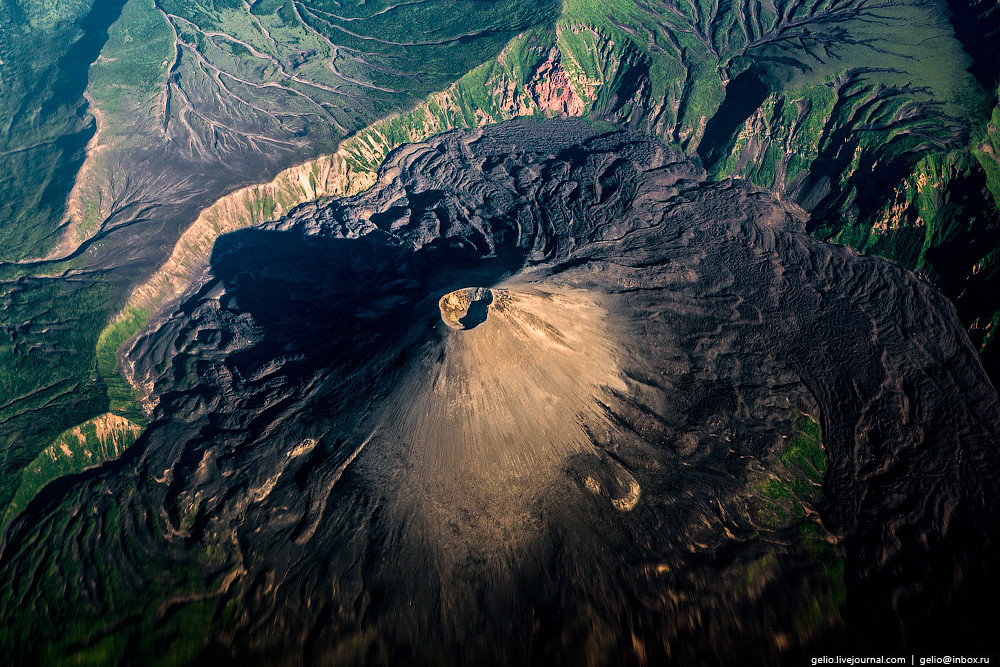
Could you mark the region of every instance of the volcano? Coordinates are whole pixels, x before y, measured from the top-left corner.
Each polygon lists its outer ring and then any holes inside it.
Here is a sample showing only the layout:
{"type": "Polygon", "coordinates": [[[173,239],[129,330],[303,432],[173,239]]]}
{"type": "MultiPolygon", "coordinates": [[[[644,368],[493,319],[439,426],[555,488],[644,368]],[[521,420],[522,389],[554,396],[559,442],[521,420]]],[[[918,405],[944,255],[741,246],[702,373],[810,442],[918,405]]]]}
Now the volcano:
{"type": "Polygon", "coordinates": [[[203,660],[278,663],[655,664],[696,660],[725,664],[748,652],[766,662],[801,659],[820,650],[917,647],[930,650],[962,637],[974,648],[995,620],[997,542],[998,400],[950,302],[923,280],[897,266],[810,238],[804,213],[743,181],[706,182],[700,166],[652,138],[626,132],[603,132],[582,121],[515,121],[400,148],[382,166],[377,187],[357,196],[305,204],[280,220],[219,238],[208,276],[133,344],[125,360],[133,383],[151,389],[154,422],[120,460],[49,488],[11,527],[4,551],[3,583],[24,606],[47,600],[24,570],[50,550],[73,555],[65,567],[94,569],[132,597],[165,584],[175,592],[157,608],[163,628],[196,609],[210,629],[203,660]],[[70,499],[81,510],[70,520],[46,509],[70,499]]]}

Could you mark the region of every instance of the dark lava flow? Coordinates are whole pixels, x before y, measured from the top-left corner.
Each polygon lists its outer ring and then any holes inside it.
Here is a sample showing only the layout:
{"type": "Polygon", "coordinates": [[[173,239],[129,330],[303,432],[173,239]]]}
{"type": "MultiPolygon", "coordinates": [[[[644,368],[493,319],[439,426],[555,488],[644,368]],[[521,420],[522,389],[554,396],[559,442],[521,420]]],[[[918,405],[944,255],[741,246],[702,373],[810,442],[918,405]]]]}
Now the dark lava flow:
{"type": "Polygon", "coordinates": [[[59,572],[115,571],[115,603],[101,591],[85,596],[105,621],[97,635],[128,627],[135,600],[161,589],[154,625],[191,603],[214,605],[203,659],[301,663],[622,664],[769,662],[826,649],[973,650],[991,639],[997,578],[998,400],[947,299],[906,270],[809,238],[801,215],[743,182],[704,183],[702,170],[655,140],[627,133],[599,134],[584,123],[527,121],[445,136],[397,150],[383,167],[380,185],[356,197],[301,206],[283,220],[219,238],[212,258],[213,277],[128,353],[130,372],[156,402],[153,427],[124,459],[52,487],[12,527],[2,548],[2,582],[30,609],[60,614],[59,593],[32,585],[34,564],[61,552],[59,572]],[[827,464],[822,486],[797,476],[790,448],[809,415],[820,422],[827,464]],[[112,517],[121,527],[115,538],[101,537],[112,517]],[[195,578],[202,589],[169,590],[195,578]]]}

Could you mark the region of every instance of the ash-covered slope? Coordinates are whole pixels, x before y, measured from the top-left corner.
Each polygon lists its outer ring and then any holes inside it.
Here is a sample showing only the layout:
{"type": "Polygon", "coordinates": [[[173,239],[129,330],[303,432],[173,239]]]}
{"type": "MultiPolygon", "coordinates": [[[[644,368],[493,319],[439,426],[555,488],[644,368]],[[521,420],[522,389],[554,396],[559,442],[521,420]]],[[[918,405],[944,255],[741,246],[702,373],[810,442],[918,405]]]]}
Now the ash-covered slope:
{"type": "Polygon", "coordinates": [[[281,221],[221,237],[213,254],[213,277],[129,351],[131,376],[152,391],[156,421],[124,459],[50,487],[10,528],[0,551],[5,638],[27,660],[51,657],[19,639],[38,626],[62,654],[116,648],[128,661],[171,650],[184,660],[262,660],[275,664],[387,663],[607,664],[771,662],[824,647],[906,649],[985,645],[993,621],[986,598],[995,587],[998,399],[946,299],[901,268],[810,239],[800,215],[743,182],[704,183],[702,170],[653,139],[626,133],[599,134],[583,122],[512,122],[474,133],[453,133],[396,151],[382,168],[380,185],[361,196],[303,206],[281,221]]]}

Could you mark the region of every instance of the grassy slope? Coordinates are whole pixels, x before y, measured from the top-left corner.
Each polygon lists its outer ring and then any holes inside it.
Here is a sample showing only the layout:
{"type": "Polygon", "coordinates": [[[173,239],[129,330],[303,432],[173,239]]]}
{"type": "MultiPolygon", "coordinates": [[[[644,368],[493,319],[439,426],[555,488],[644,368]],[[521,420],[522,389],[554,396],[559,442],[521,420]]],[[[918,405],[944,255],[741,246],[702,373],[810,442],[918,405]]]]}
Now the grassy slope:
{"type": "Polygon", "coordinates": [[[5,525],[15,515],[24,508],[48,481],[82,470],[110,459],[116,458],[130,445],[134,442],[141,428],[137,423],[112,413],[108,413],[67,431],[41,453],[25,468],[22,481],[0,521],[0,526],[5,525]]]}
{"type": "MultiPolygon", "coordinates": [[[[811,416],[796,410],[792,416],[792,432],[772,454],[774,458],[760,471],[751,469],[751,478],[746,488],[747,502],[756,514],[755,520],[762,529],[784,531],[796,548],[803,550],[819,575],[805,590],[791,612],[793,624],[782,632],[780,627],[776,627],[774,652],[771,658],[777,661],[789,642],[805,647],[820,634],[841,623],[846,597],[843,554],[833,537],[823,526],[816,511],[824,502],[822,483],[827,464],[820,426],[811,416]],[[786,635],[784,647],[778,643],[780,634],[786,635]]],[[[744,591],[780,577],[780,571],[773,551],[767,550],[747,569],[744,591]]]]}
{"type": "Polygon", "coordinates": [[[68,191],[95,128],[85,113],[86,65],[99,49],[107,27],[117,13],[116,3],[102,2],[22,3],[0,1],[0,131],[0,299],[0,470],[0,507],[10,499],[22,468],[35,457],[40,444],[50,441],[64,429],[102,410],[102,388],[92,372],[92,351],[100,326],[114,307],[108,303],[108,288],[98,280],[84,278],[63,283],[46,277],[30,278],[4,262],[44,254],[55,242],[68,191]]]}
{"type": "Polygon", "coordinates": [[[128,489],[126,497],[114,497],[102,483],[87,499],[76,489],[26,539],[26,547],[34,556],[29,569],[39,576],[32,588],[32,597],[45,606],[50,618],[62,619],[55,633],[33,622],[27,631],[7,614],[17,613],[16,596],[24,591],[0,590],[0,610],[4,610],[5,623],[0,624],[0,646],[8,648],[31,646],[37,662],[48,665],[114,665],[125,655],[141,655],[151,665],[185,665],[198,653],[214,620],[215,627],[234,627],[240,623],[238,608],[211,599],[238,587],[229,573],[235,567],[226,551],[174,544],[168,556],[154,559],[139,547],[131,535],[136,523],[153,525],[155,530],[166,531],[162,518],[140,509],[131,496],[136,489],[128,489]],[[79,547],[70,554],[53,552],[47,548],[46,534],[76,534],[79,547]],[[100,520],[86,526],[74,507],[88,506],[100,520]],[[108,623],[108,619],[125,619],[118,623],[108,623]]]}
{"type": "MultiPolygon", "coordinates": [[[[47,278],[31,277],[31,267],[5,266],[2,277],[9,280],[0,333],[0,368],[7,370],[0,377],[0,436],[5,457],[0,472],[0,506],[5,507],[17,495],[16,507],[24,507],[27,490],[39,490],[46,482],[116,454],[119,449],[91,448],[97,458],[66,456],[43,465],[49,454],[62,452],[58,444],[66,441],[66,433],[75,428],[92,429],[108,414],[124,416],[137,425],[144,423],[126,384],[113,373],[115,348],[110,350],[100,332],[116,308],[121,307],[122,294],[100,274],[81,275],[78,279],[65,279],[66,272],[74,272],[80,259],[46,264],[47,278]]],[[[156,81],[164,75],[173,44],[163,25],[156,23],[150,0],[136,0],[124,6],[103,46],[103,57],[83,75],[89,77],[88,94],[99,114],[112,116],[119,108],[123,97],[147,102],[156,95],[156,81]]],[[[84,219],[85,227],[94,225],[102,188],[85,186],[73,195],[86,203],[84,219]]],[[[115,133],[128,127],[107,123],[102,130],[102,143],[113,141],[115,133]]],[[[88,165],[91,175],[104,167],[102,154],[96,155],[88,165]]],[[[2,515],[4,525],[15,511],[10,506],[2,515]]],[[[86,173],[81,182],[89,182],[86,173]]]]}
{"type": "MultiPolygon", "coordinates": [[[[985,176],[985,182],[995,206],[995,210],[1000,210],[1000,102],[998,102],[986,123],[975,129],[972,139],[971,155],[985,176]]],[[[1000,306],[995,299],[990,299],[980,308],[973,309],[968,318],[970,322],[970,333],[974,343],[978,344],[981,351],[991,350],[997,356],[995,337],[996,332],[1000,324],[1000,306]]],[[[980,280],[980,284],[988,286],[984,291],[989,292],[1000,279],[1000,245],[991,242],[983,248],[983,257],[972,268],[970,273],[980,280]]],[[[1000,89],[996,97],[1000,98],[1000,89]]]]}
{"type": "Polygon", "coordinates": [[[71,176],[83,158],[83,151],[93,131],[93,125],[80,116],[84,102],[77,72],[66,60],[72,53],[74,42],[86,40],[86,30],[80,27],[91,9],[91,2],[67,2],[54,5],[38,3],[20,3],[4,0],[0,7],[0,85],[5,93],[0,98],[0,190],[4,193],[0,209],[0,261],[42,255],[53,241],[52,235],[60,222],[71,176]]]}

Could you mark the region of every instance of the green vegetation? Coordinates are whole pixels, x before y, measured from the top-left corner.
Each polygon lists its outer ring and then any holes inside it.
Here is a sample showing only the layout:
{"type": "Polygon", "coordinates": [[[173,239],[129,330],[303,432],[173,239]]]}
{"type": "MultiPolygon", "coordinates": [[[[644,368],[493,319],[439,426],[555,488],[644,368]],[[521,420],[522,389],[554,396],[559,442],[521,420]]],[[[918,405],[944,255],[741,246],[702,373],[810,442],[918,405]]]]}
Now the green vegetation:
{"type": "Polygon", "coordinates": [[[821,443],[821,434],[819,424],[806,415],[800,413],[797,417],[796,425],[799,430],[786,449],[781,455],[780,460],[787,470],[794,472],[795,476],[792,486],[798,494],[808,498],[816,495],[816,486],[821,485],[827,468],[826,456],[821,443]]]}
{"type": "Polygon", "coordinates": [[[0,25],[4,26],[0,44],[0,85],[5,93],[0,98],[0,190],[4,193],[0,208],[0,261],[43,255],[55,243],[54,235],[61,220],[73,175],[83,160],[84,150],[94,131],[93,124],[83,117],[87,57],[96,57],[103,34],[118,9],[114,2],[98,0],[92,2],[28,3],[0,2],[0,25]]]}
{"type": "MultiPolygon", "coordinates": [[[[32,289],[8,291],[4,315],[7,321],[21,321],[20,326],[0,328],[0,363],[18,372],[0,375],[0,400],[7,459],[0,473],[0,506],[4,507],[0,525],[4,525],[49,481],[119,455],[136,437],[145,419],[134,400],[132,388],[115,371],[117,349],[129,334],[123,325],[97,336],[108,315],[106,310],[111,286],[102,281],[48,279],[33,285],[32,289]]],[[[137,314],[125,324],[134,324],[141,315],[137,314]]]]}
{"type": "Polygon", "coordinates": [[[823,573],[823,582],[815,596],[806,603],[797,615],[796,634],[806,642],[825,621],[839,613],[848,600],[844,576],[845,562],[840,550],[829,538],[827,531],[819,523],[805,522],[799,528],[799,536],[803,547],[818,570],[823,573]]]}
{"type": "MultiPolygon", "coordinates": [[[[133,309],[127,316],[117,320],[101,333],[96,343],[96,375],[91,368],[90,380],[96,389],[101,386],[106,393],[107,399],[94,401],[92,410],[106,410],[106,413],[95,416],[63,432],[37,455],[20,473],[20,484],[10,486],[16,489],[6,501],[5,511],[0,515],[0,530],[50,481],[117,457],[136,440],[146,424],[146,418],[139,408],[132,388],[122,376],[116,372],[117,352],[125,341],[139,331],[149,314],[133,309]]],[[[48,429],[55,428],[60,422],[54,420],[48,429]]],[[[15,469],[10,471],[10,478],[18,474],[15,469]]],[[[23,450],[26,456],[31,450],[26,446],[23,450]]],[[[50,368],[49,373],[59,373],[50,368]]],[[[17,415],[11,421],[18,422],[17,415]]]]}
{"type": "Polygon", "coordinates": [[[748,562],[741,562],[725,573],[732,581],[733,594],[737,600],[752,599],[757,613],[767,614],[772,617],[776,644],[780,633],[782,646],[774,646],[770,661],[778,661],[790,644],[807,647],[840,624],[847,596],[844,574],[845,561],[841,549],[819,521],[802,521],[789,537],[789,545],[785,547],[769,546],[764,552],[748,562]],[[802,587],[798,596],[778,602],[772,601],[762,594],[772,582],[780,582],[783,576],[782,563],[787,563],[789,558],[798,559],[805,564],[809,574],[801,580],[802,587]]]}
{"type": "MultiPolygon", "coordinates": [[[[0,3],[4,39],[0,39],[0,74],[6,89],[0,105],[0,158],[4,175],[4,200],[0,206],[0,260],[42,255],[58,240],[57,227],[64,217],[66,200],[95,128],[83,98],[84,90],[106,113],[115,109],[111,95],[141,86],[152,95],[166,67],[142,68],[151,58],[163,58],[163,51],[172,44],[138,24],[135,0],[126,4],[98,0],[94,2],[32,3],[21,8],[0,3]],[[106,54],[94,68],[88,65],[102,53],[106,54]]],[[[73,425],[94,426],[90,419],[109,411],[141,422],[141,414],[131,400],[131,391],[113,371],[115,350],[104,349],[102,365],[95,350],[101,330],[122,301],[121,280],[105,272],[81,271],[86,259],[81,256],[72,260],[35,265],[0,264],[0,292],[5,307],[0,311],[0,448],[5,453],[0,468],[0,509],[9,520],[13,509],[6,507],[17,492],[22,507],[29,490],[37,490],[57,473],[74,472],[80,468],[68,459],[39,467],[43,451],[56,451],[73,425]]],[[[84,232],[94,231],[103,220],[110,192],[97,186],[83,189],[80,212],[84,232]]]]}
{"type": "Polygon", "coordinates": [[[91,665],[98,667],[119,662],[128,652],[147,657],[145,664],[155,667],[182,667],[191,663],[204,647],[217,605],[215,601],[193,603],[183,607],[173,614],[161,625],[148,622],[138,628],[134,627],[112,633],[91,645],[66,653],[66,645],[61,642],[47,650],[46,664],[57,665],[91,665]]]}
{"type": "Polygon", "coordinates": [[[752,560],[735,564],[733,574],[733,594],[739,598],[757,599],[771,582],[781,580],[783,564],[790,558],[807,564],[799,596],[779,603],[780,609],[768,611],[776,617],[775,629],[785,635],[782,648],[776,646],[773,658],[777,659],[790,644],[805,647],[840,623],[842,610],[846,602],[846,587],[844,579],[844,559],[841,547],[820,521],[816,508],[823,502],[822,481],[827,465],[820,424],[807,414],[794,410],[790,422],[790,433],[779,448],[770,455],[766,467],[750,472],[750,480],[744,491],[751,509],[750,521],[762,532],[776,532],[782,536],[777,545],[772,544],[752,560]]]}
{"type": "Polygon", "coordinates": [[[133,443],[141,429],[141,425],[109,413],[88,421],[61,434],[55,442],[45,449],[23,470],[21,482],[0,521],[0,527],[5,526],[49,482],[63,476],[84,470],[88,467],[116,458],[133,443]]]}
{"type": "Polygon", "coordinates": [[[6,454],[0,470],[0,506],[6,507],[19,483],[20,471],[65,430],[107,410],[108,400],[102,381],[95,371],[97,334],[107,320],[111,287],[106,281],[82,278],[75,280],[48,278],[25,279],[6,284],[2,298],[5,304],[0,321],[0,387],[0,446],[6,454]]]}
{"type": "MultiPolygon", "coordinates": [[[[101,56],[90,68],[87,90],[102,113],[116,118],[129,108],[122,105],[122,96],[131,98],[134,103],[148,103],[148,98],[158,96],[174,50],[173,34],[163,15],[156,11],[152,0],[128,0],[122,9],[121,16],[110,28],[101,56]]],[[[108,124],[102,131],[117,132],[125,128],[115,124],[108,124]]]]}
{"type": "Polygon", "coordinates": [[[135,391],[116,370],[118,351],[125,342],[137,333],[149,318],[150,312],[134,308],[130,308],[101,332],[97,344],[97,370],[106,385],[110,401],[109,412],[127,418],[136,423],[145,424],[145,418],[136,403],[135,391]]]}
{"type": "Polygon", "coordinates": [[[806,507],[814,508],[822,499],[822,481],[827,468],[826,455],[822,445],[821,431],[818,423],[806,414],[796,411],[793,416],[793,434],[786,439],[784,448],[776,454],[777,458],[757,481],[751,483],[747,490],[757,506],[755,522],[770,528],[785,527],[803,519],[806,514],[806,507]]]}
{"type": "Polygon", "coordinates": [[[143,655],[155,665],[185,665],[204,647],[209,628],[236,629],[243,618],[232,594],[239,588],[226,578],[234,566],[229,553],[220,550],[188,549],[177,543],[167,557],[154,557],[138,543],[129,526],[149,523],[156,533],[165,530],[162,518],[143,511],[133,498],[134,488],[112,488],[103,482],[91,490],[73,489],[64,503],[41,524],[22,534],[27,549],[36,556],[30,567],[41,576],[36,584],[0,589],[0,608],[5,622],[0,624],[0,647],[9,650],[28,641],[39,650],[42,664],[115,664],[127,653],[143,655]],[[10,613],[42,603],[64,623],[43,627],[13,622],[10,613]],[[45,544],[56,535],[80,545],[70,553],[51,552],[45,544]],[[101,519],[93,521],[79,515],[80,506],[101,519]],[[86,570],[86,580],[79,575],[86,570]]]}
{"type": "MultiPolygon", "coordinates": [[[[975,129],[972,141],[972,154],[986,174],[986,182],[996,204],[1000,207],[1000,103],[997,103],[987,121],[975,129]]],[[[995,99],[1000,97],[1000,89],[997,89],[995,99]]]]}
{"type": "Polygon", "coordinates": [[[784,483],[777,480],[772,479],[764,482],[757,490],[761,497],[766,499],[761,514],[765,523],[770,526],[775,527],[786,524],[794,519],[801,519],[804,515],[803,507],[796,497],[784,483]],[[790,510],[785,506],[791,505],[790,510]]]}
{"type": "Polygon", "coordinates": [[[258,135],[266,135],[269,140],[295,143],[304,128],[313,138],[314,149],[333,150],[339,138],[443,88],[495,55],[518,34],[554,20],[559,6],[554,0],[472,3],[447,0],[396,4],[390,12],[375,3],[345,4],[341,6],[315,7],[291,0],[255,3],[251,14],[239,3],[168,1],[158,4],[180,45],[171,67],[181,76],[167,85],[181,102],[178,109],[166,109],[163,122],[188,138],[196,154],[228,149],[228,144],[251,146],[258,135]],[[203,96],[207,90],[214,92],[215,118],[210,120],[188,112],[187,103],[203,96]]]}
{"type": "Polygon", "coordinates": [[[814,235],[892,261],[934,279],[948,296],[958,301],[960,315],[981,351],[988,350],[998,313],[995,301],[985,297],[997,275],[996,189],[1000,173],[994,148],[996,122],[972,125],[970,142],[962,137],[962,128],[941,111],[975,119],[983,97],[969,91],[963,77],[948,85],[935,75],[941,92],[894,83],[879,71],[855,70],[832,74],[823,82],[772,92],[732,136],[725,157],[712,166],[712,177],[738,176],[794,200],[811,192],[810,187],[829,176],[830,191],[813,209],[814,235]]]}

